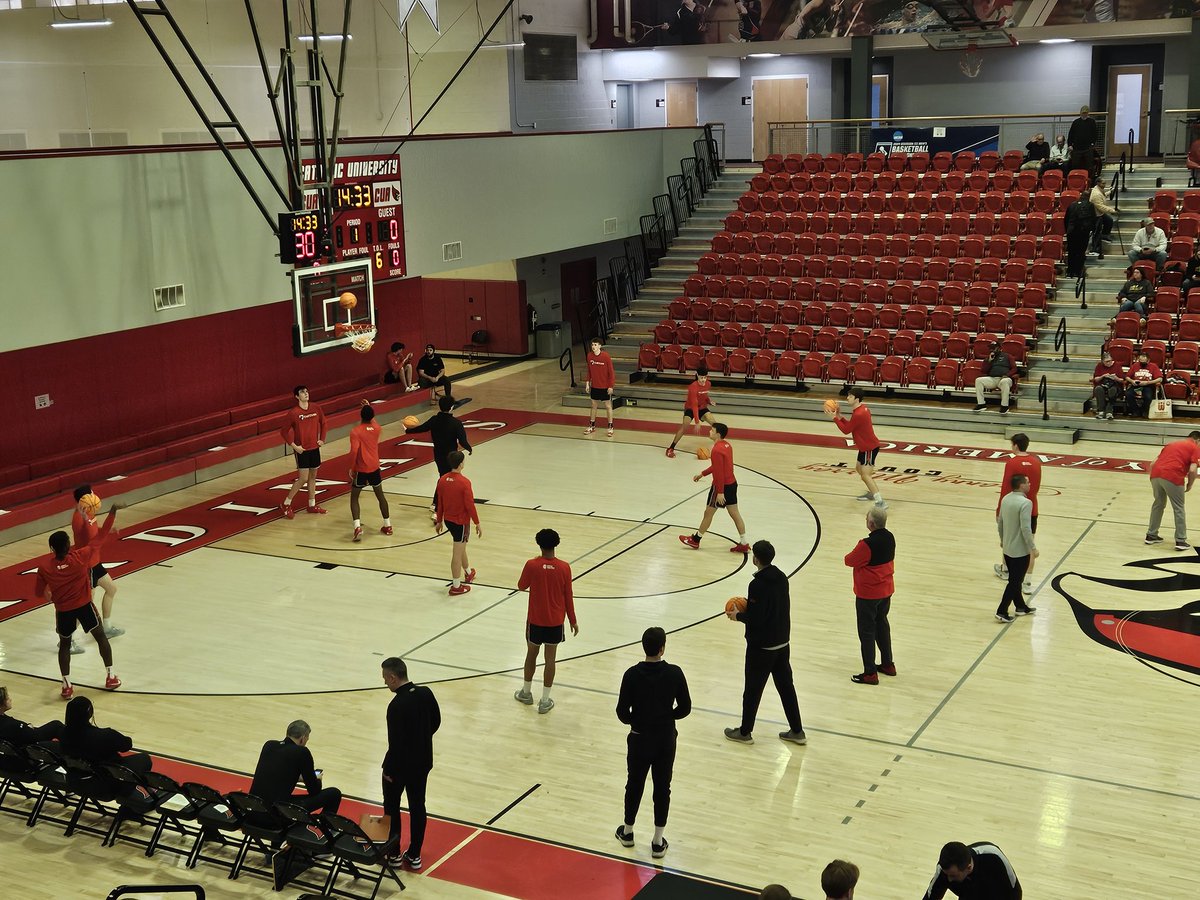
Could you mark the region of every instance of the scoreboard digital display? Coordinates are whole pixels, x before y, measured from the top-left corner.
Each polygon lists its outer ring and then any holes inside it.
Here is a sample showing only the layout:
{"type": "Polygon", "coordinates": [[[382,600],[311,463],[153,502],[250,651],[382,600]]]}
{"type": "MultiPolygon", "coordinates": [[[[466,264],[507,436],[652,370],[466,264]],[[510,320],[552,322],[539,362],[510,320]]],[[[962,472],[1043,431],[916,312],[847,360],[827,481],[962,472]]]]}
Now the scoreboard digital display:
{"type": "Polygon", "coordinates": [[[279,248],[281,261],[301,267],[308,267],[319,264],[328,247],[328,230],[322,213],[318,210],[307,210],[298,212],[279,213],[279,248]]]}

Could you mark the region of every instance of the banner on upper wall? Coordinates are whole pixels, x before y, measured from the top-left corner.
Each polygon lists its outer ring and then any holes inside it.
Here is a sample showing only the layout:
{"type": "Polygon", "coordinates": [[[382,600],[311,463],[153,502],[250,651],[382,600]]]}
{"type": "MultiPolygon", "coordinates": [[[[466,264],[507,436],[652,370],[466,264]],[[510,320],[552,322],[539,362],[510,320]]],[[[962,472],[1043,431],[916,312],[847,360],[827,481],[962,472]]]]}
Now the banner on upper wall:
{"type": "Polygon", "coordinates": [[[1095,23],[1172,18],[1200,17],[1200,0],[1057,0],[1044,21],[1036,24],[1059,25],[1083,23],[1095,23]]]}
{"type": "MultiPolygon", "coordinates": [[[[913,0],[707,0],[630,0],[625,4],[596,4],[596,40],[589,45],[594,49],[610,49],[702,44],[749,43],[767,41],[910,33],[950,28],[932,5],[913,0]],[[629,8],[629,22],[625,21],[623,6],[629,8]]],[[[979,20],[989,25],[1007,24],[1013,13],[1012,0],[962,0],[970,4],[979,20]]]]}
{"type": "Polygon", "coordinates": [[[976,153],[999,150],[999,130],[994,126],[948,126],[924,128],[872,128],[871,138],[874,151],[886,153],[897,152],[911,153],[920,152],[936,153],[945,151],[953,153],[968,150],[976,153]]]}

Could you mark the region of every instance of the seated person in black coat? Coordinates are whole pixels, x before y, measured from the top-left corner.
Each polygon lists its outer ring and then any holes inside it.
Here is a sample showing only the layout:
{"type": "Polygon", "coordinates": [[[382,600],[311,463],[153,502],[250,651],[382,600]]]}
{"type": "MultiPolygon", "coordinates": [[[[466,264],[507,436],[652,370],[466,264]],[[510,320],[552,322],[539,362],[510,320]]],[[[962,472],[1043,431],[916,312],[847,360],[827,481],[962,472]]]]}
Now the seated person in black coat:
{"type": "Polygon", "coordinates": [[[0,687],[0,740],[6,741],[17,747],[22,747],[41,742],[60,739],[64,727],[61,721],[51,721],[39,727],[34,727],[9,715],[12,706],[11,695],[6,687],[0,687]]]}
{"type": "Polygon", "coordinates": [[[94,709],[92,703],[87,697],[77,696],[66,705],[65,723],[60,742],[63,753],[73,758],[96,764],[115,764],[124,766],[140,774],[147,774],[151,769],[152,763],[148,753],[132,753],[132,739],[115,729],[97,727],[94,722],[94,709]]]}
{"type": "Polygon", "coordinates": [[[251,794],[272,803],[283,801],[294,803],[311,812],[319,810],[331,814],[337,814],[342,794],[337,788],[323,789],[320,779],[316,773],[312,754],[307,745],[312,728],[302,720],[290,722],[285,739],[268,741],[263,745],[250,790],[251,794]],[[293,790],[302,779],[308,794],[293,796],[293,790]]]}

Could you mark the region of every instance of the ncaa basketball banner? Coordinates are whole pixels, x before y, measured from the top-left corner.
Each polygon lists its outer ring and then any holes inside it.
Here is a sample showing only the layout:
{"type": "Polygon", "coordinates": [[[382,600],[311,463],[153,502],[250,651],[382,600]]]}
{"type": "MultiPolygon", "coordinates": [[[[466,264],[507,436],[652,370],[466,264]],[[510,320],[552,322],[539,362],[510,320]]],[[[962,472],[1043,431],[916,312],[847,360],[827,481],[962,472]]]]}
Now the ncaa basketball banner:
{"type": "Polygon", "coordinates": [[[909,153],[924,152],[928,153],[970,151],[978,153],[985,151],[998,151],[1000,138],[998,127],[993,126],[949,126],[928,128],[872,128],[871,139],[874,151],[885,153],[898,152],[909,153]]]}

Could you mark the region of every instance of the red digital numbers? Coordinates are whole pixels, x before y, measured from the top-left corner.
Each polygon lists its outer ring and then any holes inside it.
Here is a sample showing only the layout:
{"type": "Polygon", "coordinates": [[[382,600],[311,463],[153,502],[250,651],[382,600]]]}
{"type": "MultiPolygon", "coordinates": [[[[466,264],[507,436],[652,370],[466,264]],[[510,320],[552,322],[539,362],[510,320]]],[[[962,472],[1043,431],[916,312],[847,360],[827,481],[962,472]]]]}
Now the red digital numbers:
{"type": "Polygon", "coordinates": [[[295,233],[296,262],[313,260],[317,255],[318,246],[317,235],[314,231],[299,231],[295,233]]]}

